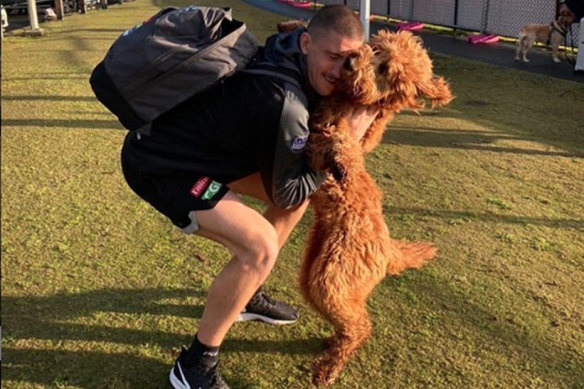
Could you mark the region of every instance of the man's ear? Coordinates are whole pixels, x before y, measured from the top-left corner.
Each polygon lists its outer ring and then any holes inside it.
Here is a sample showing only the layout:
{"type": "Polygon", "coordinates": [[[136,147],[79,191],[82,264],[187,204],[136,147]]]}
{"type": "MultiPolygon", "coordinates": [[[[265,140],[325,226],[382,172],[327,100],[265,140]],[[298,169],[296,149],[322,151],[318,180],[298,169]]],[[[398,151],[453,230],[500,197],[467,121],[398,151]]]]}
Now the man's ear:
{"type": "Polygon", "coordinates": [[[302,53],[306,55],[308,53],[308,49],[311,43],[311,37],[309,33],[307,32],[303,32],[300,36],[300,48],[302,52],[302,53]]]}

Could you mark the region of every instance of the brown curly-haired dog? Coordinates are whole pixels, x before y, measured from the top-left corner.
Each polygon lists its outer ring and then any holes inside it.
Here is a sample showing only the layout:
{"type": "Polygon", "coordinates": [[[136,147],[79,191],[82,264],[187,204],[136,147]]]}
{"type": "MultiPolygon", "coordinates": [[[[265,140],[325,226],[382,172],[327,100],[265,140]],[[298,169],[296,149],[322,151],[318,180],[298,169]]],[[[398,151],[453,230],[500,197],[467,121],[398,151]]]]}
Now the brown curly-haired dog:
{"type": "Polygon", "coordinates": [[[424,99],[428,99],[433,106],[447,104],[453,98],[444,79],[433,76],[431,62],[419,39],[408,32],[390,33],[382,31],[346,62],[339,92],[328,97],[311,117],[311,133],[308,144],[309,156],[312,166],[317,169],[329,169],[332,173],[311,199],[314,217],[301,271],[300,282],[303,295],[312,306],[334,325],[335,333],[322,357],[317,364],[313,380],[315,384],[329,385],[335,380],[352,352],[362,344],[370,334],[371,326],[366,306],[366,300],[373,289],[387,274],[396,275],[405,269],[420,267],[435,255],[436,249],[428,243],[408,243],[391,239],[382,212],[382,193],[365,169],[364,152],[372,149],[380,142],[383,131],[393,114],[405,108],[420,109],[424,104],[424,99]],[[367,131],[360,143],[351,136],[344,113],[360,105],[379,109],[378,117],[367,131]]]}

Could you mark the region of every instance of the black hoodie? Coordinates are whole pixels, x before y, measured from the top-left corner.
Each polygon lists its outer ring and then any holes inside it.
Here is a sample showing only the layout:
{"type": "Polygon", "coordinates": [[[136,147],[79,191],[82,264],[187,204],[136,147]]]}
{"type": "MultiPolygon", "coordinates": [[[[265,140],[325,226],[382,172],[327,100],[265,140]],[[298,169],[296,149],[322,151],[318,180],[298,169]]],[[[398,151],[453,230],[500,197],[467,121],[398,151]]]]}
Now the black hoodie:
{"type": "Polygon", "coordinates": [[[129,132],[122,151],[126,160],[145,174],[181,176],[208,176],[219,182],[226,184],[258,171],[260,172],[267,192],[273,202],[281,208],[290,208],[306,200],[317,188],[325,177],[324,173],[316,173],[307,166],[303,150],[308,136],[309,101],[307,96],[316,96],[306,79],[306,60],[299,47],[299,39],[302,29],[295,32],[271,36],[266,42],[260,62],[268,62],[298,80],[299,85],[276,77],[240,72],[228,78],[206,91],[191,98],[153,121],[151,136],[140,137],[136,132],[129,132]]]}
{"type": "Polygon", "coordinates": [[[576,18],[575,23],[579,23],[580,19],[584,17],[584,0],[566,0],[565,2],[568,7],[576,16],[576,18]]]}

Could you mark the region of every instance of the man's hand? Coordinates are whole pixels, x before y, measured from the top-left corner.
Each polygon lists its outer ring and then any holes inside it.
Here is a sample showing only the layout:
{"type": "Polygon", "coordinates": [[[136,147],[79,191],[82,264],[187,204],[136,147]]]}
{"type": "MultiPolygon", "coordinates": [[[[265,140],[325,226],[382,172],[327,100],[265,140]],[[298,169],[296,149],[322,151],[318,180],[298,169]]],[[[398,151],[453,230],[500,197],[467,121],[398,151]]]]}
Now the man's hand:
{"type": "Polygon", "coordinates": [[[377,111],[374,109],[367,109],[364,107],[360,107],[354,109],[347,114],[347,118],[350,128],[351,135],[357,140],[360,140],[364,135],[367,129],[370,127],[377,115],[377,111]]]}

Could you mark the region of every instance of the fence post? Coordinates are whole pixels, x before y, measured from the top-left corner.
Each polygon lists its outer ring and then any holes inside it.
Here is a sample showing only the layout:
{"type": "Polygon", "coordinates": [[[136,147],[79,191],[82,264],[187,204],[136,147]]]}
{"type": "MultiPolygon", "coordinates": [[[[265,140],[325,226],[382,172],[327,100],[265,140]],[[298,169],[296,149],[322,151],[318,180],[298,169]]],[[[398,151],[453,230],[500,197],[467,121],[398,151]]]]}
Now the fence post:
{"type": "Polygon", "coordinates": [[[459,0],[455,0],[454,18],[454,22],[455,30],[458,25],[458,16],[459,0]]]}
{"type": "Polygon", "coordinates": [[[364,36],[366,41],[370,40],[369,39],[370,31],[370,0],[360,0],[360,17],[364,30],[364,36]]]}
{"type": "Polygon", "coordinates": [[[44,35],[44,31],[39,28],[38,17],[37,13],[36,0],[28,0],[28,10],[30,26],[30,30],[25,30],[23,34],[25,36],[40,36],[44,35]]]}
{"type": "Polygon", "coordinates": [[[486,0],[486,1],[487,2],[483,3],[484,7],[483,17],[483,21],[481,33],[487,33],[488,19],[490,4],[490,0],[486,0]]]}
{"type": "Polygon", "coordinates": [[[410,21],[414,20],[414,14],[415,0],[411,0],[410,5],[409,15],[408,20],[410,21]]]}
{"type": "Polygon", "coordinates": [[[64,18],[64,9],[63,0],[55,0],[55,12],[57,16],[57,20],[63,20],[64,18]]]}
{"type": "MultiPolygon", "coordinates": [[[[1,39],[5,38],[4,37],[5,24],[7,27],[8,25],[8,18],[7,13],[2,6],[1,11],[1,19],[0,24],[1,22],[0,31],[1,39]]],[[[1,331],[1,326],[0,329],[1,331]]]]}

